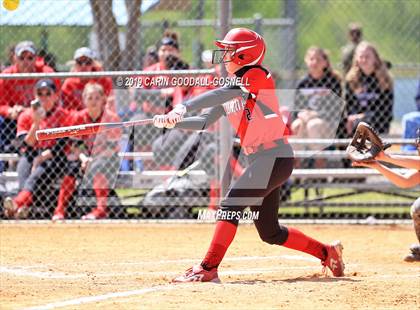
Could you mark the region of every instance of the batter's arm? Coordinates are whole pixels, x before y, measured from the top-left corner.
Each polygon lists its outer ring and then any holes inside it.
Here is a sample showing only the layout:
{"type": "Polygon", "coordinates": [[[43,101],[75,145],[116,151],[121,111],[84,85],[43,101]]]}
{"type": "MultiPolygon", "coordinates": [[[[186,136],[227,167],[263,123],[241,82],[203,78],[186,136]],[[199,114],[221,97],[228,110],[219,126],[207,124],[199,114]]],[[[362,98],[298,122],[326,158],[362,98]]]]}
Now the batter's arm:
{"type": "Polygon", "coordinates": [[[204,130],[217,121],[221,116],[225,115],[224,110],[222,106],[217,106],[212,108],[200,115],[191,117],[185,118],[180,122],[175,125],[176,128],[184,129],[197,130],[204,130]]]}
{"type": "Polygon", "coordinates": [[[199,110],[212,107],[220,106],[224,103],[236,97],[244,95],[244,92],[238,87],[233,88],[223,87],[225,88],[220,88],[209,91],[182,103],[186,107],[186,111],[192,111],[199,110]]]}

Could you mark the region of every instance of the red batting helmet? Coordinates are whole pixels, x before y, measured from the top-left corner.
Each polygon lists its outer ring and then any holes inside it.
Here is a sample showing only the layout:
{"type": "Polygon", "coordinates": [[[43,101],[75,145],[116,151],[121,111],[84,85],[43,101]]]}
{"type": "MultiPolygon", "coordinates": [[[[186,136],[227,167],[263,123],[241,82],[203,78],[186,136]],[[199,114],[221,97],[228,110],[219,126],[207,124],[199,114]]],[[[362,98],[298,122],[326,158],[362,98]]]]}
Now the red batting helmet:
{"type": "Polygon", "coordinates": [[[216,40],[215,45],[223,49],[213,51],[213,64],[223,63],[231,61],[239,65],[245,66],[248,65],[258,65],[262,63],[266,49],[264,39],[258,33],[246,28],[234,28],[227,33],[223,40],[216,40]],[[224,58],[228,52],[231,52],[231,59],[227,61],[224,58]]]}

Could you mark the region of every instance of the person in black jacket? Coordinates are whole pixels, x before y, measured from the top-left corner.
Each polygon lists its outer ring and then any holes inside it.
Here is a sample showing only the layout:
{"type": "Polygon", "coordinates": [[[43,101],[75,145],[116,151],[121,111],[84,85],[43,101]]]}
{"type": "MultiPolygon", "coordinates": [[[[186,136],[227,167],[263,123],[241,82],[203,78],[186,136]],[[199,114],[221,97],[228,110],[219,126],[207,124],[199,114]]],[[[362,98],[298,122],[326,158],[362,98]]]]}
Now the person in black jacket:
{"type": "MultiPolygon", "coordinates": [[[[323,49],[318,47],[312,46],[307,51],[305,57],[305,61],[308,71],[304,78],[299,81],[297,88],[295,99],[295,107],[296,115],[291,127],[293,135],[298,138],[309,138],[313,139],[328,138],[330,139],[335,138],[344,105],[342,98],[341,78],[339,74],[332,69],[327,52],[323,49]]],[[[320,148],[320,144],[315,144],[311,149],[320,148]]],[[[317,166],[324,165],[320,161],[317,166]]]]}
{"type": "Polygon", "coordinates": [[[346,124],[346,132],[349,137],[353,135],[354,130],[360,121],[366,122],[378,130],[380,134],[388,133],[393,116],[392,114],[394,97],[393,88],[393,82],[386,66],[379,55],[376,48],[370,43],[363,41],[357,47],[355,53],[352,66],[345,79],[345,94],[347,119],[346,124]]]}

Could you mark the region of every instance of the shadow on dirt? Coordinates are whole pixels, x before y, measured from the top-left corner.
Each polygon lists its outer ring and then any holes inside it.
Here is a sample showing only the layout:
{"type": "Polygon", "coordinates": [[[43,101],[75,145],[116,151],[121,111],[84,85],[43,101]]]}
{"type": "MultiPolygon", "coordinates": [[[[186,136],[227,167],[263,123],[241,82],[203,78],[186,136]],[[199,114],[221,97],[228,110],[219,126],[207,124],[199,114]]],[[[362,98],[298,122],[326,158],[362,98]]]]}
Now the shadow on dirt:
{"type": "Polygon", "coordinates": [[[280,283],[286,283],[309,282],[319,282],[323,283],[334,282],[362,282],[359,280],[353,279],[349,277],[336,277],[326,276],[322,274],[317,273],[315,274],[289,279],[284,279],[262,280],[257,279],[255,280],[244,280],[227,282],[223,282],[223,284],[237,284],[252,285],[259,284],[280,283]]]}

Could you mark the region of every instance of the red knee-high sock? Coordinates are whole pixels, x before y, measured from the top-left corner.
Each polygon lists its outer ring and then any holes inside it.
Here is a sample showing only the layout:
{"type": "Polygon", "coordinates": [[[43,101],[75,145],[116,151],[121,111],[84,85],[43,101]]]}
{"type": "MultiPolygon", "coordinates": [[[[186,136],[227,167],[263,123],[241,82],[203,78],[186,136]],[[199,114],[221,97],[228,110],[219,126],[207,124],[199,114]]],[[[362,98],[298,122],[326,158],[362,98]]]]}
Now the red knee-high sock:
{"type": "Polygon", "coordinates": [[[14,200],[19,209],[20,208],[23,206],[30,206],[32,203],[32,193],[26,190],[21,190],[15,198],[14,200]]]}
{"type": "Polygon", "coordinates": [[[204,269],[209,270],[213,268],[218,266],[221,262],[227,250],[234,238],[237,229],[237,225],[224,221],[218,221],[216,225],[215,231],[210,245],[206,255],[204,259],[201,264],[204,269]]]}
{"type": "Polygon", "coordinates": [[[68,201],[71,196],[72,196],[75,190],[75,186],[76,180],[73,176],[66,175],[63,179],[61,184],[60,189],[57,206],[56,210],[55,208],[55,213],[60,213],[64,214],[67,207],[68,201]]]}
{"type": "Polygon", "coordinates": [[[307,236],[298,230],[294,228],[288,228],[288,239],[281,245],[283,246],[300,251],[310,254],[322,260],[326,259],[326,246],[322,243],[312,238],[307,236]]]}
{"type": "Polygon", "coordinates": [[[108,192],[109,192],[108,187],[108,181],[104,174],[99,173],[94,176],[93,185],[97,202],[97,206],[96,210],[101,213],[106,213],[107,202],[108,192]]]}

